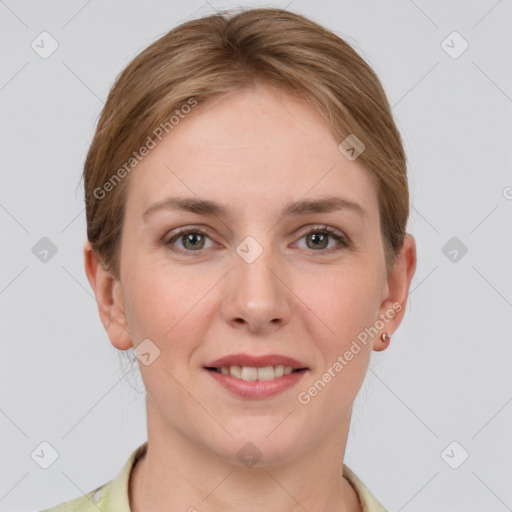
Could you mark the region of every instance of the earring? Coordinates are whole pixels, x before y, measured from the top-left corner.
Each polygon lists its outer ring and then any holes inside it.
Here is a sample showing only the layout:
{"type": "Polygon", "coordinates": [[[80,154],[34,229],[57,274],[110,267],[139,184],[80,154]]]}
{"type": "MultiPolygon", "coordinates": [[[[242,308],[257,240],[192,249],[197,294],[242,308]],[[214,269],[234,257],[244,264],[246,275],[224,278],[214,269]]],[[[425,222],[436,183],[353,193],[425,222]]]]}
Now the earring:
{"type": "Polygon", "coordinates": [[[381,336],[381,338],[385,344],[386,343],[389,341],[390,341],[391,335],[388,333],[384,333],[381,336]]]}

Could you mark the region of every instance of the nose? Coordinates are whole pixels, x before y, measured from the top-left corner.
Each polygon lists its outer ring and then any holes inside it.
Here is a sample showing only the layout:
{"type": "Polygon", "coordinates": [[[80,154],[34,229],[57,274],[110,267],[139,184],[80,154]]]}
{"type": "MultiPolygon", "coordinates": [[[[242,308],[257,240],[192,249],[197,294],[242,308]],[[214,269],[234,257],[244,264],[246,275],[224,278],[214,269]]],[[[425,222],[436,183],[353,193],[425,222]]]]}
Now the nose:
{"type": "Polygon", "coordinates": [[[255,261],[249,262],[245,260],[236,253],[234,255],[234,266],[227,276],[222,312],[225,321],[235,328],[248,330],[252,333],[265,334],[279,329],[289,322],[291,307],[291,299],[293,295],[286,284],[287,279],[283,268],[273,256],[271,250],[264,250],[255,261]]]}

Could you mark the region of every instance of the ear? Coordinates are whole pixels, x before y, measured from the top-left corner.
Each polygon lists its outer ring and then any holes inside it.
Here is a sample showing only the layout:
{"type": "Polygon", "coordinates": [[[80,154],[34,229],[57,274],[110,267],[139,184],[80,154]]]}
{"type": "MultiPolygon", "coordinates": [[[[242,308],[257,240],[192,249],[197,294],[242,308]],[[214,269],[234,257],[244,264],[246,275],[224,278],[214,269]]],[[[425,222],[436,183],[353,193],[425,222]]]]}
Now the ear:
{"type": "Polygon", "coordinates": [[[132,347],[133,343],[129,330],[125,312],[125,305],[120,281],[116,279],[111,273],[104,269],[101,262],[98,258],[89,241],[83,245],[85,269],[90,284],[94,292],[98,306],[100,318],[113,346],[120,350],[126,350],[132,347]]]}
{"type": "Polygon", "coordinates": [[[373,348],[376,351],[384,350],[389,344],[382,341],[380,337],[383,333],[388,333],[391,335],[399,326],[404,316],[410,285],[416,269],[417,259],[415,238],[410,234],[406,233],[402,249],[396,260],[393,268],[387,279],[382,301],[379,310],[379,317],[385,324],[376,341],[373,348]]]}

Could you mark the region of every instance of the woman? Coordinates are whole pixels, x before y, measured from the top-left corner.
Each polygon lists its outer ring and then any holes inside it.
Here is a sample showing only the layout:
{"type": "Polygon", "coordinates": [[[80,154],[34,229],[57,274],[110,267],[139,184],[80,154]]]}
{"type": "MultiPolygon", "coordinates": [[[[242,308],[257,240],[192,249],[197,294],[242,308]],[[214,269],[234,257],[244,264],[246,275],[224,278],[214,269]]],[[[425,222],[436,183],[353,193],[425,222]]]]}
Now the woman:
{"type": "Polygon", "coordinates": [[[86,495],[55,507],[51,511],[94,510],[128,512],[247,510],[252,511],[382,511],[386,509],[343,462],[353,403],[368,369],[371,352],[385,350],[402,319],[416,260],[415,238],[405,232],[409,209],[405,154],[385,94],[375,74],[347,43],[309,19],[280,9],[254,9],[189,21],[172,30],[137,56],[119,76],[105,104],[84,168],[88,240],[84,247],[86,273],[97,298],[100,316],[113,346],[122,351],[134,348],[146,390],[148,441],[135,450],[115,479],[86,495]]]}

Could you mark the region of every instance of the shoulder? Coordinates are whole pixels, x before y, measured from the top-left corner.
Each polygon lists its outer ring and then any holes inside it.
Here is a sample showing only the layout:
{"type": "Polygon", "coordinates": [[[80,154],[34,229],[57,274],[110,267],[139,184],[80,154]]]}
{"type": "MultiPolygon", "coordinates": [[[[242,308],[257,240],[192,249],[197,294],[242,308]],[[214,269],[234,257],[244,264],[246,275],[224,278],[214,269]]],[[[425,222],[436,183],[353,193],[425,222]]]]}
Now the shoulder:
{"type": "Polygon", "coordinates": [[[363,512],[388,512],[358,477],[349,467],[343,464],[343,476],[348,480],[355,490],[359,498],[363,512]]]}
{"type": "Polygon", "coordinates": [[[46,509],[39,512],[98,512],[98,505],[102,499],[105,488],[108,484],[105,484],[82,496],[59,504],[49,509],[46,509]]]}
{"type": "Polygon", "coordinates": [[[43,510],[39,512],[98,512],[98,510],[105,512],[130,512],[129,499],[129,482],[131,471],[138,458],[144,454],[147,448],[147,441],[133,451],[119,473],[114,479],[82,496],[76,498],[59,504],[49,509],[43,510]]]}

